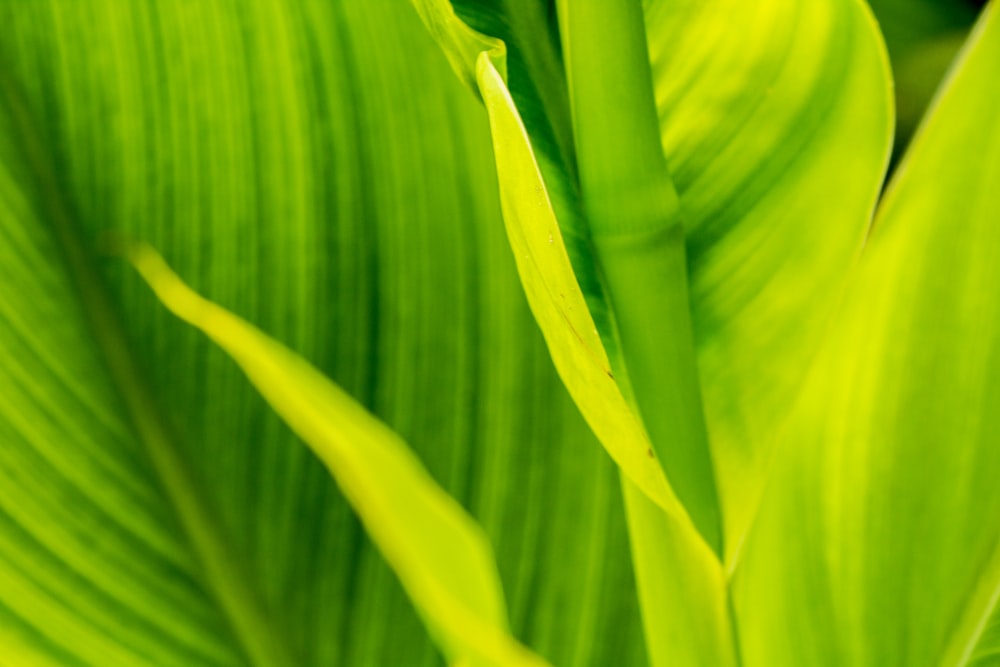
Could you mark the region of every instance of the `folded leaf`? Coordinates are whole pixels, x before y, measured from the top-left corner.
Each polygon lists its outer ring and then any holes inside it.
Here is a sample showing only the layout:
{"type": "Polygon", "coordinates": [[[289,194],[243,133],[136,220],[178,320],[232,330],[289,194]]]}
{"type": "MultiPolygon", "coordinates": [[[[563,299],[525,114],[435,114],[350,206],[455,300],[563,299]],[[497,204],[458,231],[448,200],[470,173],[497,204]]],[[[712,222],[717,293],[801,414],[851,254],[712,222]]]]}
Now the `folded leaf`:
{"type": "Polygon", "coordinates": [[[655,659],[663,658],[665,648],[696,665],[723,655],[732,656],[728,619],[717,616],[720,608],[727,613],[725,586],[719,563],[670,489],[642,427],[614,378],[601,340],[573,272],[531,144],[509,92],[486,52],[479,56],[477,73],[480,92],[490,117],[505,225],[528,300],[561,376],[595,432],[636,491],[651,499],[643,514],[645,526],[657,536],[649,542],[633,542],[633,555],[639,569],[656,566],[666,556],[685,568],[664,579],[653,572],[649,590],[670,591],[660,602],[666,606],[651,617],[646,611],[647,636],[659,636],[655,659]],[[670,629],[666,635],[654,623],[661,618],[689,618],[691,626],[707,629],[695,637],[670,629]],[[727,643],[717,646],[703,640],[706,636],[726,638],[727,643]],[[676,587],[693,576],[691,585],[676,587]]]}
{"type": "Polygon", "coordinates": [[[651,468],[656,456],[635,414],[610,373],[610,367],[577,285],[573,281],[569,258],[557,242],[560,234],[531,153],[529,142],[512,101],[497,72],[485,56],[480,56],[480,86],[491,120],[505,222],[529,303],[546,339],[556,367],[591,427],[622,469],[634,559],[640,584],[647,641],[651,643],[651,658],[658,664],[697,665],[710,663],[720,655],[731,656],[728,618],[719,616],[720,609],[727,613],[724,578],[717,558],[674,495],[658,466],[651,468]],[[700,629],[699,634],[686,634],[670,622],[683,618],[700,629]],[[670,558],[678,565],[666,577],[657,570],[670,558]],[[726,640],[720,645],[711,641],[720,637],[726,640]]]}
{"type": "Polygon", "coordinates": [[[498,173],[501,180],[501,202],[508,235],[529,303],[549,346],[549,352],[567,388],[590,425],[611,456],[633,482],[657,504],[686,523],[691,523],[666,480],[640,422],[629,406],[614,379],[608,359],[575,277],[525,131],[504,82],[485,54],[481,54],[478,63],[478,83],[490,118],[498,173]]]}
{"type": "Polygon", "coordinates": [[[1000,302],[996,297],[1000,279],[1000,198],[1000,117],[995,106],[1000,93],[1000,6],[993,2],[986,10],[959,63],[891,185],[840,314],[789,422],[765,501],[735,580],[746,666],[841,665],[894,667],[970,665],[1000,598],[1000,452],[1000,302]]]}
{"type": "MultiPolygon", "coordinates": [[[[690,520],[667,481],[639,419],[627,403],[615,379],[598,331],[577,281],[528,136],[504,80],[494,65],[491,52],[479,53],[476,68],[479,91],[489,114],[500,183],[500,197],[508,236],[529,303],[549,346],[549,352],[567,388],[602,443],[627,476],[658,505],[690,525],[690,520]]],[[[440,0],[419,0],[423,15],[447,16],[447,3],[440,0]]],[[[452,43],[444,39],[440,44],[453,60],[459,58],[462,52],[452,43]]]]}
{"type": "MultiPolygon", "coordinates": [[[[765,4],[726,0],[716,2],[647,0],[644,9],[664,154],[679,196],[686,239],[692,316],[712,454],[721,497],[727,560],[732,566],[766,480],[769,456],[789,404],[796,396],[868,228],[889,153],[892,106],[888,64],[875,23],[860,0],[785,0],[765,4]]],[[[517,22],[518,4],[493,2],[475,6],[458,2],[480,29],[512,39],[508,78],[577,279],[614,368],[619,352],[606,294],[598,278],[588,219],[582,213],[575,150],[567,150],[552,128],[572,126],[567,102],[560,101],[567,82],[553,76],[551,62],[562,58],[551,21],[517,22]]]]}

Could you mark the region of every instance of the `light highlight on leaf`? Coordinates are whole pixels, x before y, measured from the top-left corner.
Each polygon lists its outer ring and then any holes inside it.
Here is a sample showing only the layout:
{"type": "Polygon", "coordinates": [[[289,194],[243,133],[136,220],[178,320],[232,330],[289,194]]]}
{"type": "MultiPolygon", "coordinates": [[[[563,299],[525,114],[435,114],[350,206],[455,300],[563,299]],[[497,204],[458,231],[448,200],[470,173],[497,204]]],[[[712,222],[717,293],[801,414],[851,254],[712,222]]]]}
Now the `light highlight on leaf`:
{"type": "Polygon", "coordinates": [[[556,368],[587,421],[612,457],[639,488],[669,513],[680,516],[686,513],[669,486],[640,422],[629,407],[613,377],[609,361],[572,270],[541,176],[532,154],[528,138],[504,82],[486,54],[481,54],[478,63],[478,82],[490,118],[498,174],[501,181],[501,203],[508,235],[529,303],[545,337],[556,368]]]}
{"type": "Polygon", "coordinates": [[[663,147],[680,199],[684,218],[693,320],[701,383],[724,520],[727,567],[732,568],[765,484],[775,440],[818,350],[850,270],[859,255],[878,195],[892,139],[891,77],[876,24],[861,0],[774,0],[766,3],[737,0],[646,0],[646,15],[663,147]]]}
{"type": "Polygon", "coordinates": [[[462,508],[436,484],[398,436],[297,355],[247,323],[191,291],[148,246],[126,244],[122,250],[168,309],[206,334],[233,358],[265,399],[326,465],[397,575],[447,656],[455,660],[477,665],[542,667],[546,664],[509,636],[500,582],[487,538],[462,508]]]}
{"type": "Polygon", "coordinates": [[[882,203],[873,231],[824,347],[790,419],[761,512],[735,580],[747,667],[793,664],[870,667],[961,667],[990,650],[977,645],[987,632],[1000,595],[1000,453],[1000,304],[995,287],[1000,283],[1000,115],[996,114],[1000,91],[1000,4],[990,4],[882,203]]]}
{"type": "Polygon", "coordinates": [[[689,539],[675,519],[665,513],[623,477],[622,484],[630,530],[631,544],[650,662],[655,667],[736,667],[740,664],[724,569],[705,543],[689,539]]]}

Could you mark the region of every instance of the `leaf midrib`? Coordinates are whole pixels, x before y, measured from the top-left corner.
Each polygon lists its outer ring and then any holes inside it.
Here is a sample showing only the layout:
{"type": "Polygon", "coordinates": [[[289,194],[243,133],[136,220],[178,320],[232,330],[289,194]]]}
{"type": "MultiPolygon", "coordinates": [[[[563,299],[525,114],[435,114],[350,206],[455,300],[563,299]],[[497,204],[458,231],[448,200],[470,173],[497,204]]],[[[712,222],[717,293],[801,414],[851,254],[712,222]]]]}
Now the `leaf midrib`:
{"type": "Polygon", "coordinates": [[[129,349],[126,335],[73,217],[39,133],[7,68],[0,62],[0,103],[10,115],[17,135],[16,142],[41,197],[39,215],[47,220],[77,294],[88,328],[134,432],[145,448],[153,473],[178,521],[202,574],[202,582],[230,627],[238,649],[254,667],[286,667],[294,663],[284,640],[279,637],[263,612],[258,596],[224,540],[220,525],[178,453],[158,407],[141,375],[129,349]]]}

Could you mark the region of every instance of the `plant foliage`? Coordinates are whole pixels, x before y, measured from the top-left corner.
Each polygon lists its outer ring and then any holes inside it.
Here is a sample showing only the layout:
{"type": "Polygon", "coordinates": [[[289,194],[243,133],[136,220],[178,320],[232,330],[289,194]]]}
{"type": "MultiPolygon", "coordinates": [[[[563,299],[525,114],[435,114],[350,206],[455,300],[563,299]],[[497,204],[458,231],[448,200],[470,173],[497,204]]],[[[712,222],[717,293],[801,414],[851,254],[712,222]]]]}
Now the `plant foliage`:
{"type": "Polygon", "coordinates": [[[923,1],[909,15],[891,0],[872,2],[885,24],[892,66],[871,10],[860,0],[621,0],[420,0],[203,2],[116,0],[0,1],[0,323],[0,665],[255,665],[497,665],[989,667],[1000,653],[1000,423],[1000,273],[1000,11],[994,1],[983,10],[883,195],[894,122],[892,71],[938,73],[948,48],[919,65],[938,32],[954,42],[975,12],[923,1]]]}

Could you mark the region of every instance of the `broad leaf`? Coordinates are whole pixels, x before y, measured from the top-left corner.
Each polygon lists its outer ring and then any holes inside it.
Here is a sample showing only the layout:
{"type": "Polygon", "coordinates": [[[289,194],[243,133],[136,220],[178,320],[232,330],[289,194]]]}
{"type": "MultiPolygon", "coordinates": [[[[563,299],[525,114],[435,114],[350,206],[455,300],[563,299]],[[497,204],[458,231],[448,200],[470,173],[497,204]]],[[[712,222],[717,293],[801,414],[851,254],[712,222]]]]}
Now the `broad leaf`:
{"type": "Polygon", "coordinates": [[[108,229],[153,242],[194,287],[309,360],[406,439],[432,475],[474,514],[495,546],[515,634],[556,664],[632,664],[642,656],[615,474],[562,390],[525,304],[503,235],[484,113],[457,81],[411,8],[398,2],[162,2],[66,1],[0,4],[0,127],[0,286],[0,628],[5,658],[22,665],[436,664],[440,660],[397,583],[321,466],[270,412],[227,358],[163,310],[121,262],[94,260],[96,240],[108,229]]]}
{"type": "Polygon", "coordinates": [[[875,26],[861,3],[854,0],[783,0],[766,3],[647,1],[647,19],[664,149],[679,192],[686,226],[694,327],[712,451],[720,486],[729,563],[735,557],[765,480],[774,439],[816,350],[848,271],[860,250],[887,158],[891,124],[890,77],[875,26]]]}
{"type": "MultiPolygon", "coordinates": [[[[814,355],[848,271],[858,255],[880,186],[891,139],[891,105],[888,66],[873,19],[858,0],[784,1],[764,5],[725,0],[714,2],[647,0],[644,9],[664,153],[679,195],[686,236],[693,323],[713,457],[720,487],[728,560],[732,562],[756,507],[776,433],[814,355]]],[[[523,53],[507,67],[516,106],[527,132],[576,275],[614,368],[619,352],[605,294],[598,279],[587,219],[582,216],[575,150],[569,159],[550,129],[571,123],[568,103],[543,103],[539,89],[559,91],[568,85],[532,62],[564,61],[551,21],[522,24],[509,18],[517,12],[517,3],[488,3],[481,12],[468,12],[481,30],[513,40],[510,52],[540,51],[533,59],[523,53]]]]}
{"type": "Polygon", "coordinates": [[[623,478],[623,488],[648,652],[653,666],[732,667],[739,665],[739,651],[734,620],[731,615],[726,576],[722,566],[704,541],[690,539],[684,527],[654,504],[635,486],[623,478]]]}
{"type": "Polygon", "coordinates": [[[994,2],[985,12],[957,68],[891,185],[837,321],[789,422],[766,500],[735,581],[746,665],[965,666],[977,655],[989,656],[996,633],[986,633],[1000,596],[1000,449],[1000,306],[995,287],[1000,281],[1000,198],[1000,120],[996,105],[1000,90],[995,68],[1000,60],[1000,7],[994,2]]]}
{"type": "Polygon", "coordinates": [[[944,76],[949,65],[965,40],[976,17],[975,5],[983,2],[945,0],[870,0],[871,7],[878,19],[892,61],[897,113],[896,141],[894,148],[894,161],[902,156],[915,129],[944,76]]]}
{"type": "MultiPolygon", "coordinates": [[[[720,475],[728,559],[735,560],[744,532],[754,516],[776,434],[814,354],[848,271],[861,248],[887,156],[891,123],[887,65],[873,21],[861,4],[852,0],[811,3],[788,0],[779,4],[647,2],[645,9],[663,146],[679,194],[687,238],[695,334],[714,462],[720,475]]],[[[528,244],[549,236],[560,245],[544,210],[551,203],[575,273],[614,369],[620,351],[590,246],[589,220],[580,215],[579,184],[550,128],[565,124],[564,106],[543,103],[538,82],[553,79],[522,57],[523,73],[508,63],[511,84],[521,81],[521,94],[513,110],[525,124],[533,159],[503,162],[504,153],[524,150],[515,127],[497,129],[497,109],[491,109],[507,226],[530,230],[510,235],[516,256],[529,260],[528,244]],[[537,168],[544,177],[544,190],[529,185],[537,168]],[[554,109],[560,115],[539,120],[554,109]]],[[[705,586],[694,593],[681,587],[666,596],[659,573],[641,568],[670,559],[672,553],[697,553],[689,531],[671,531],[672,509],[658,540],[637,539],[633,522],[633,548],[644,586],[658,587],[658,595],[642,594],[667,606],[646,612],[651,637],[659,626],[649,618],[675,619],[683,608],[714,636],[725,636],[717,609],[725,607],[726,587],[699,558],[683,559],[705,586]]],[[[564,359],[561,374],[609,451],[622,446],[608,440],[623,430],[609,427],[608,412],[579,399],[594,388],[583,373],[567,373],[564,359]]],[[[531,40],[504,18],[515,10],[503,2],[486,12],[470,14],[487,33],[512,37],[516,52],[531,40]]],[[[544,285],[565,282],[566,265],[541,273],[536,262],[520,262],[525,290],[546,297],[544,285]]],[[[534,309],[556,359],[566,351],[551,344],[585,330],[565,318],[542,316],[534,309]]],[[[711,660],[715,647],[703,655],[697,641],[673,649],[694,664],[711,660]]],[[[556,49],[557,40],[539,39],[543,54],[556,49]]],[[[546,24],[534,22],[531,36],[546,35],[546,24]]],[[[550,299],[568,292],[548,289],[550,299]]],[[[593,349],[593,341],[578,341],[584,349],[593,349]]]]}

